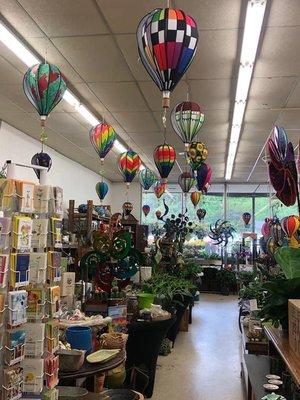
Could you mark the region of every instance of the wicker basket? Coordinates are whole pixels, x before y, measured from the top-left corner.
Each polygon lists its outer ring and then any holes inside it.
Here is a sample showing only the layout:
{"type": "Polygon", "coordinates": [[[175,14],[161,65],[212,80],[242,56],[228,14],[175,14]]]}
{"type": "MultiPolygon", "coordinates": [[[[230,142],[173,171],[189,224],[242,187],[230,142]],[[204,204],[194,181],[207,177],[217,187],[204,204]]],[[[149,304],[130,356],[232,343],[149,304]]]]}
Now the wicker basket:
{"type": "Polygon", "coordinates": [[[100,340],[100,348],[105,349],[124,349],[127,341],[128,335],[123,333],[105,333],[101,335],[100,340]]]}

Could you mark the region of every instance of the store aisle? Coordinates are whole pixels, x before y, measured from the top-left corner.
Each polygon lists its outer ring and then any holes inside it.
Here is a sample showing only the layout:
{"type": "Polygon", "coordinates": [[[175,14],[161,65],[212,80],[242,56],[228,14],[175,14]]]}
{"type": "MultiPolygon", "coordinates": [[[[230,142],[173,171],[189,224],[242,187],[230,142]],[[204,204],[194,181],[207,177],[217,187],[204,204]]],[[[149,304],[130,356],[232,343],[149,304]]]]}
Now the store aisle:
{"type": "Polygon", "coordinates": [[[240,375],[240,337],[237,324],[237,316],[238,312],[236,296],[225,296],[209,294],[202,294],[200,302],[194,307],[193,322],[188,333],[180,333],[176,340],[175,347],[169,356],[159,358],[153,400],[243,400],[243,390],[240,375]]]}

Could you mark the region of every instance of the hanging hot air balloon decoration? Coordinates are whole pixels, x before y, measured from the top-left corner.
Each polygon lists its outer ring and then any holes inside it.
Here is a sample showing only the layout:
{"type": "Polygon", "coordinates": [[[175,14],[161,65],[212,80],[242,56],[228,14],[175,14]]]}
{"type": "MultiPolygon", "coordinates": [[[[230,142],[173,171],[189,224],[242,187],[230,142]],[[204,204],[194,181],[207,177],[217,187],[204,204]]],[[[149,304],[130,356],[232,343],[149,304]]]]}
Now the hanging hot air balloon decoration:
{"type": "Polygon", "coordinates": [[[167,9],[155,9],[142,18],[137,29],[137,41],[140,58],[146,70],[163,95],[163,107],[168,109],[170,102],[170,94],[186,71],[191,63],[196,53],[198,38],[198,32],[196,23],[194,19],[178,9],[167,9]]]}
{"type": "Polygon", "coordinates": [[[119,156],[118,162],[118,166],[119,170],[123,177],[124,181],[128,187],[135,177],[141,165],[141,160],[138,154],[134,152],[134,151],[130,149],[119,156]]]}
{"type": "Polygon", "coordinates": [[[187,101],[177,104],[173,109],[171,115],[171,122],[174,130],[184,144],[187,149],[191,143],[200,130],[204,122],[204,115],[201,110],[200,106],[196,103],[187,101]]]}
{"type": "Polygon", "coordinates": [[[191,169],[196,172],[198,169],[203,163],[206,159],[208,155],[208,152],[203,142],[192,142],[189,147],[187,153],[187,159],[191,169]]]}
{"type": "Polygon", "coordinates": [[[96,192],[99,198],[101,203],[102,203],[103,198],[104,199],[108,192],[109,188],[107,183],[103,181],[102,182],[98,182],[95,187],[96,192]]]}
{"type": "Polygon", "coordinates": [[[143,205],[142,208],[143,213],[146,218],[149,213],[150,211],[150,206],[146,204],[147,205],[143,205]]]}
{"type": "Polygon", "coordinates": [[[203,192],[206,193],[210,187],[212,175],[212,170],[209,164],[205,163],[203,163],[197,170],[197,186],[198,190],[203,192]]]}
{"type": "Polygon", "coordinates": [[[204,220],[204,218],[206,214],[206,210],[204,209],[197,209],[196,213],[198,217],[198,218],[200,222],[203,218],[204,220]]]}
{"type": "Polygon", "coordinates": [[[165,193],[166,187],[166,183],[165,183],[158,181],[157,181],[154,187],[154,191],[157,198],[158,199],[165,193]]]}
{"type": "MultiPolygon", "coordinates": [[[[52,165],[52,160],[50,156],[46,153],[42,151],[40,153],[36,153],[32,158],[31,160],[31,164],[39,166],[46,167],[47,168],[47,172],[49,171],[52,165]]],[[[40,170],[38,169],[34,169],[36,175],[39,180],[40,178],[40,170]]]]}
{"type": "Polygon", "coordinates": [[[261,232],[264,237],[267,237],[270,233],[270,227],[271,229],[270,223],[271,219],[269,218],[265,218],[265,220],[261,228],[261,232]]]}
{"type": "Polygon", "coordinates": [[[144,169],[140,171],[139,176],[140,183],[144,190],[146,191],[150,189],[153,186],[157,179],[153,171],[146,167],[144,169]]]}
{"type": "Polygon", "coordinates": [[[201,198],[202,193],[200,192],[195,191],[190,194],[190,198],[195,208],[197,206],[201,198]]]}
{"type": "Polygon", "coordinates": [[[23,89],[26,96],[30,102],[37,111],[40,116],[41,122],[41,132],[40,139],[42,143],[48,138],[45,131],[45,121],[47,117],[54,108],[62,99],[67,86],[63,76],[57,66],[44,62],[46,63],[37,64],[29,68],[25,74],[23,80],[23,89]]]}
{"type": "Polygon", "coordinates": [[[92,128],[89,132],[90,141],[94,149],[98,155],[100,159],[101,165],[102,165],[106,156],[112,148],[114,144],[116,138],[116,134],[114,129],[111,125],[104,123],[100,123],[92,128]]]}
{"type": "Polygon", "coordinates": [[[244,212],[242,215],[242,219],[246,227],[247,226],[248,226],[251,219],[251,214],[248,212],[244,212]]]}
{"type": "Polygon", "coordinates": [[[183,172],[183,173],[179,175],[178,182],[179,186],[180,186],[183,193],[187,194],[195,184],[196,182],[196,180],[192,173],[188,172],[183,172]]]}
{"type": "Polygon", "coordinates": [[[176,158],[176,153],[174,147],[165,143],[164,144],[157,146],[154,151],[153,155],[156,166],[162,179],[162,182],[166,183],[169,175],[174,165],[176,158]]]}
{"type": "Polygon", "coordinates": [[[292,215],[290,216],[282,219],[281,224],[281,226],[283,230],[287,236],[289,240],[289,247],[295,248],[299,248],[299,243],[297,237],[295,236],[300,227],[300,221],[298,216],[292,215]]]}
{"type": "Polygon", "coordinates": [[[133,206],[131,202],[125,202],[124,204],[123,202],[122,209],[124,214],[127,218],[130,215],[133,209],[133,206]]]}

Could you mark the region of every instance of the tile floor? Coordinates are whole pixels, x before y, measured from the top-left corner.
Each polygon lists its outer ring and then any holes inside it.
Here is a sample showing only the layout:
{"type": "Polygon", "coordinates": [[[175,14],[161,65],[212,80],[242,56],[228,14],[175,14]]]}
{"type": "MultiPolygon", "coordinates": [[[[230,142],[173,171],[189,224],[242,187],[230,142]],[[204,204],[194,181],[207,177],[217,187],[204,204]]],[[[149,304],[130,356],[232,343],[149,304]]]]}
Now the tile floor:
{"type": "Polygon", "coordinates": [[[151,400],[243,400],[243,389],[240,374],[240,350],[241,344],[237,321],[238,309],[236,296],[225,296],[210,294],[201,294],[201,300],[193,309],[193,322],[188,333],[179,333],[172,354],[166,357],[159,357],[157,371],[154,394],[151,400]]]}

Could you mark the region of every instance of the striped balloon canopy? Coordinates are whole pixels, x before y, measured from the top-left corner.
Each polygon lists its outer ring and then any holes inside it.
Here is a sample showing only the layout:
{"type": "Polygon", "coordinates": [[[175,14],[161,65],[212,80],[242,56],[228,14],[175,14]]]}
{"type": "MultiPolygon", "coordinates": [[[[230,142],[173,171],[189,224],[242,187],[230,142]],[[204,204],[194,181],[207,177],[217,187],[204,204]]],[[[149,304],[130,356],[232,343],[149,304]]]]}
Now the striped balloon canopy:
{"type": "Polygon", "coordinates": [[[178,83],[190,65],[196,53],[198,38],[197,24],[193,18],[185,14],[182,10],[169,8],[163,9],[158,8],[152,11],[143,17],[138,26],[137,31],[137,41],[140,58],[146,70],[154,82],[163,93],[163,107],[168,108],[170,102],[169,98],[171,93],[178,83]]]}
{"type": "Polygon", "coordinates": [[[142,210],[145,217],[147,217],[148,213],[149,215],[150,210],[150,206],[146,204],[142,206],[142,210]]]}
{"type": "Polygon", "coordinates": [[[205,163],[203,163],[197,170],[197,186],[198,190],[203,192],[207,192],[210,186],[211,182],[212,174],[212,170],[209,164],[205,163]]]}
{"type": "Polygon", "coordinates": [[[153,171],[146,167],[144,169],[140,171],[139,176],[140,183],[144,190],[149,190],[153,185],[156,181],[157,178],[156,177],[153,171]]]}
{"type": "Polygon", "coordinates": [[[190,194],[190,198],[195,208],[197,206],[201,198],[202,193],[200,192],[195,191],[190,194]]]}
{"type": "Polygon", "coordinates": [[[183,172],[183,173],[179,175],[178,182],[179,186],[180,186],[183,193],[188,193],[195,184],[196,182],[196,180],[194,176],[191,172],[183,172]]]}
{"type": "Polygon", "coordinates": [[[119,170],[123,177],[124,181],[127,185],[128,187],[131,182],[132,182],[136,175],[141,165],[141,160],[138,154],[132,150],[130,149],[119,156],[118,162],[118,166],[119,170]]]}
{"type": "Polygon", "coordinates": [[[108,192],[109,188],[107,183],[105,182],[98,182],[95,187],[96,192],[101,202],[102,202],[103,198],[104,199],[108,192]]]}
{"type": "Polygon", "coordinates": [[[164,144],[157,146],[154,151],[153,155],[156,166],[163,181],[164,182],[168,181],[167,180],[168,176],[172,169],[176,159],[176,153],[174,147],[165,143],[164,144]]]}
{"type": "Polygon", "coordinates": [[[113,147],[115,139],[116,139],[116,135],[115,131],[111,125],[104,123],[100,123],[94,127],[89,131],[89,135],[90,141],[97,154],[98,154],[102,164],[105,157],[111,149],[113,147]]]}
{"type": "Polygon", "coordinates": [[[158,180],[155,184],[154,188],[154,192],[156,196],[158,199],[165,193],[166,187],[167,186],[166,183],[159,181],[158,180]]]}
{"type": "Polygon", "coordinates": [[[300,221],[298,216],[292,215],[287,217],[286,217],[281,220],[281,226],[283,230],[287,236],[290,240],[290,242],[289,246],[291,247],[298,248],[299,246],[298,240],[295,236],[300,227],[300,221]]]}
{"type": "Polygon", "coordinates": [[[187,148],[198,133],[202,126],[204,122],[204,115],[201,110],[199,104],[192,102],[186,101],[178,104],[173,108],[171,115],[171,122],[174,130],[180,138],[187,148]]]}

